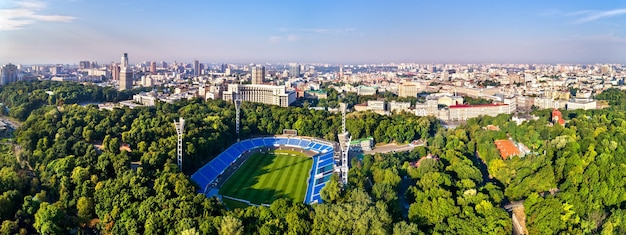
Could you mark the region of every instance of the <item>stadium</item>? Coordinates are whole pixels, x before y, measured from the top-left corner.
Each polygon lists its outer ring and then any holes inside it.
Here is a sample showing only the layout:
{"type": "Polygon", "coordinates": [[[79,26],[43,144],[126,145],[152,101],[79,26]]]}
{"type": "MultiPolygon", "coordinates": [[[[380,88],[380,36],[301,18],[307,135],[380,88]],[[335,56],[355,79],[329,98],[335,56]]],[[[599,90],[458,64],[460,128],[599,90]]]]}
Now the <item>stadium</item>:
{"type": "MultiPolygon", "coordinates": [[[[200,186],[200,192],[209,197],[215,196],[252,205],[265,205],[272,202],[253,203],[255,195],[236,196],[232,189],[226,187],[237,187],[241,185],[228,182],[237,178],[248,178],[252,179],[261,177],[259,172],[272,173],[267,171],[279,172],[277,176],[273,176],[271,186],[265,191],[274,192],[272,198],[276,199],[285,195],[274,193],[287,188],[299,187],[304,189],[303,184],[306,183],[306,195],[296,195],[296,198],[304,198],[303,202],[308,204],[321,202],[320,191],[326,184],[335,170],[341,156],[341,152],[338,143],[332,143],[328,141],[314,138],[298,136],[269,136],[242,140],[232,145],[194,173],[190,178],[200,186]],[[254,159],[255,155],[264,156],[270,156],[274,154],[279,154],[294,157],[300,155],[310,159],[299,161],[289,159],[280,161],[294,162],[278,167],[287,169],[286,173],[280,172],[276,169],[268,170],[259,170],[261,166],[256,166],[255,163],[246,164],[247,159],[254,159]],[[305,168],[308,172],[298,172],[305,168]],[[311,168],[307,166],[312,159],[311,168]],[[304,177],[297,177],[298,173],[304,177]],[[307,181],[303,182],[305,176],[307,181]]],[[[249,179],[238,179],[243,182],[249,179]]],[[[267,160],[271,162],[279,162],[275,160],[267,160]]],[[[247,188],[252,187],[247,184],[247,188]]]]}

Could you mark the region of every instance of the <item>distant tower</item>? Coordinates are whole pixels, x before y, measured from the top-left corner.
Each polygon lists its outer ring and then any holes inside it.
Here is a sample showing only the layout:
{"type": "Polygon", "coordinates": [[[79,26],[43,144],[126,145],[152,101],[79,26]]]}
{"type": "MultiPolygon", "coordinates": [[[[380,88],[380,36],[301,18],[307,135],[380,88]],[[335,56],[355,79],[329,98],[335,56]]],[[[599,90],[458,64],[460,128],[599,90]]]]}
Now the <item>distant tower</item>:
{"type": "Polygon", "coordinates": [[[346,129],[346,110],[347,108],[345,103],[340,103],[340,107],[342,111],[342,133],[338,134],[338,140],[340,145],[341,153],[341,159],[340,164],[336,170],[339,172],[340,178],[343,184],[346,185],[348,182],[348,173],[349,167],[348,162],[349,154],[349,150],[351,138],[350,133],[346,129]]]}
{"type": "Polygon", "coordinates": [[[340,66],[339,71],[339,79],[342,79],[343,77],[343,66],[340,66]]]}
{"type": "Polygon", "coordinates": [[[198,60],[194,60],[194,76],[199,76],[201,73],[201,68],[200,64],[198,60]]]}
{"type": "Polygon", "coordinates": [[[124,53],[122,58],[121,59],[121,65],[119,85],[119,90],[128,90],[132,89],[133,85],[133,72],[128,63],[128,57],[127,53],[124,53]]]}
{"type": "Polygon", "coordinates": [[[10,83],[18,81],[18,70],[17,66],[9,63],[5,65],[0,68],[0,85],[6,85],[10,83]]]}
{"type": "Polygon", "coordinates": [[[110,68],[112,76],[112,80],[119,81],[120,77],[120,68],[118,64],[116,63],[112,63],[110,66],[110,68]]]}
{"type": "Polygon", "coordinates": [[[80,61],[79,64],[79,69],[87,69],[92,68],[91,65],[90,61],[80,61]]]}
{"type": "Polygon", "coordinates": [[[295,78],[299,77],[301,73],[300,66],[299,64],[295,63],[296,64],[291,64],[290,67],[289,73],[289,77],[294,78],[295,78]]]}
{"type": "Polygon", "coordinates": [[[152,61],[150,65],[150,73],[152,74],[156,74],[156,62],[154,61],[152,61]]]}
{"type": "Polygon", "coordinates": [[[182,171],[183,150],[183,139],[182,141],[184,130],[184,126],[185,120],[181,117],[180,116],[178,123],[175,119],[174,121],[174,125],[177,133],[177,163],[180,171],[182,171]]]}
{"type": "Polygon", "coordinates": [[[265,67],[263,66],[256,66],[252,67],[251,75],[252,79],[252,84],[261,84],[264,82],[265,72],[265,67]]]}

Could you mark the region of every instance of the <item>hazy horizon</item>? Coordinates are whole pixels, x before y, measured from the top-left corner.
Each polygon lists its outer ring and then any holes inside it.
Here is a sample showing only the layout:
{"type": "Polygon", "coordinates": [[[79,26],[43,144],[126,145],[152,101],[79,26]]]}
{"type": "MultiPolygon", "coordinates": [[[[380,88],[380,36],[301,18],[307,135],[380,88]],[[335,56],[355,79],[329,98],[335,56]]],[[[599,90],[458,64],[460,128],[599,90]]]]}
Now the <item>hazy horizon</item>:
{"type": "Polygon", "coordinates": [[[564,64],[626,63],[626,33],[622,30],[626,16],[626,2],[556,1],[536,1],[514,2],[486,1],[473,2],[455,1],[386,2],[372,1],[316,1],[312,2],[252,1],[180,2],[131,0],[115,1],[56,0],[42,1],[7,0],[0,3],[0,62],[19,64],[75,64],[82,60],[96,61],[100,63],[119,62],[122,53],[128,53],[131,65],[145,61],[187,62],[198,60],[203,63],[284,63],[289,62],[343,64],[414,63],[431,64],[483,64],[487,63],[564,64]]]}

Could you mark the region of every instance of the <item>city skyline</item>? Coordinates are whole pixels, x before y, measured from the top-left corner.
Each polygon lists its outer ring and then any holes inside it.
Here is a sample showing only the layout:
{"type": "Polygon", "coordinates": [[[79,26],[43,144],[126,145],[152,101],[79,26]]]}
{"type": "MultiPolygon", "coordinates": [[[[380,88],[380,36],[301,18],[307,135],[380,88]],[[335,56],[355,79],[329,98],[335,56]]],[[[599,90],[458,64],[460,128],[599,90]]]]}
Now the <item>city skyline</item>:
{"type": "Polygon", "coordinates": [[[317,1],[313,2],[251,1],[180,2],[158,1],[91,1],[69,0],[34,1],[9,0],[0,3],[0,63],[34,64],[57,63],[75,64],[82,60],[87,60],[107,63],[118,60],[120,53],[132,54],[131,64],[147,61],[188,61],[198,60],[202,63],[270,63],[283,62],[316,63],[589,63],[626,63],[626,32],[622,29],[626,15],[626,3],[617,2],[561,1],[530,1],[513,3],[492,1],[468,2],[456,1],[383,2],[366,1],[360,2],[317,1]]]}

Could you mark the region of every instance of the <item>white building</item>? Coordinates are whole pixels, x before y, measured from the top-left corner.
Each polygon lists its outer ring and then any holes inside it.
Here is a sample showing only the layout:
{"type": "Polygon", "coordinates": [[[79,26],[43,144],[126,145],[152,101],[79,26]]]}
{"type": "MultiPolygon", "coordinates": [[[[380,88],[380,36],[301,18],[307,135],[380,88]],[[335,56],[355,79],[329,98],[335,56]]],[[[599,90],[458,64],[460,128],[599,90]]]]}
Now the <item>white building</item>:
{"type": "Polygon", "coordinates": [[[368,110],[377,111],[385,111],[385,101],[383,100],[370,100],[366,102],[368,103],[367,104],[368,110]]]}
{"type": "Polygon", "coordinates": [[[233,100],[233,98],[237,97],[244,101],[257,102],[284,107],[288,106],[296,100],[296,92],[293,90],[287,90],[285,86],[280,86],[256,84],[229,84],[227,90],[223,94],[223,99],[229,101],[233,100]]]}
{"type": "Polygon", "coordinates": [[[397,112],[399,113],[403,111],[409,111],[410,107],[410,102],[404,102],[390,101],[388,107],[389,105],[389,111],[393,112],[397,112]]]}
{"type": "Polygon", "coordinates": [[[465,120],[483,115],[490,116],[496,116],[500,114],[510,114],[509,104],[484,104],[482,105],[455,105],[448,107],[448,117],[442,116],[438,118],[445,120],[465,120]]]}
{"type": "Polygon", "coordinates": [[[583,109],[584,110],[596,109],[597,107],[597,103],[595,100],[589,99],[572,99],[567,102],[566,107],[567,110],[583,109]]]}

